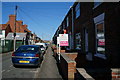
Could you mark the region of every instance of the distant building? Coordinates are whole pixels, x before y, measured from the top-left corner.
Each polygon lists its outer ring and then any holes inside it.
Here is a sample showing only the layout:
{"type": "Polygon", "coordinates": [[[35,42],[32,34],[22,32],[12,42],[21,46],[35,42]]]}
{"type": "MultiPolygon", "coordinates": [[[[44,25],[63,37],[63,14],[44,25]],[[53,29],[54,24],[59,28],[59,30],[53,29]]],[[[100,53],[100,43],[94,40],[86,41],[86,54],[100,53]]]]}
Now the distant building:
{"type": "Polygon", "coordinates": [[[1,46],[5,46],[5,39],[8,33],[11,32],[11,29],[9,24],[0,24],[0,41],[1,45],[0,43],[1,46]]]}
{"type": "Polygon", "coordinates": [[[30,39],[32,34],[30,30],[28,29],[26,24],[23,24],[23,21],[19,20],[16,20],[16,16],[14,15],[9,15],[9,19],[7,23],[5,24],[1,24],[0,27],[0,42],[2,43],[0,43],[2,47],[2,52],[6,52],[13,49],[13,43],[14,37],[14,33],[16,33],[16,48],[20,46],[20,45],[27,44],[31,44],[31,40],[30,39]]]}

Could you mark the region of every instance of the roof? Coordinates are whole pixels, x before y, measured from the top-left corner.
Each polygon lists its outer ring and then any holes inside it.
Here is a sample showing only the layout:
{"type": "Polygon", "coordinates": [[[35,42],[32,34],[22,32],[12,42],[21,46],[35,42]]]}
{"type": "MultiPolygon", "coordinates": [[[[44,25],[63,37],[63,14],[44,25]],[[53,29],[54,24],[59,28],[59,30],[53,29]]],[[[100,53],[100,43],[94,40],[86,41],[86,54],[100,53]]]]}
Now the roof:
{"type": "Polygon", "coordinates": [[[22,27],[25,31],[30,32],[31,32],[27,27],[27,25],[22,25],[22,27]]]}
{"type": "Polygon", "coordinates": [[[32,32],[26,28],[25,30],[28,32],[32,32]]]}
{"type": "Polygon", "coordinates": [[[0,29],[5,30],[6,29],[8,24],[0,24],[0,29]]]}
{"type": "MultiPolygon", "coordinates": [[[[16,40],[22,40],[26,38],[26,34],[28,33],[16,33],[16,40]]],[[[7,37],[5,38],[8,40],[13,40],[14,38],[13,33],[8,33],[7,37]]]]}

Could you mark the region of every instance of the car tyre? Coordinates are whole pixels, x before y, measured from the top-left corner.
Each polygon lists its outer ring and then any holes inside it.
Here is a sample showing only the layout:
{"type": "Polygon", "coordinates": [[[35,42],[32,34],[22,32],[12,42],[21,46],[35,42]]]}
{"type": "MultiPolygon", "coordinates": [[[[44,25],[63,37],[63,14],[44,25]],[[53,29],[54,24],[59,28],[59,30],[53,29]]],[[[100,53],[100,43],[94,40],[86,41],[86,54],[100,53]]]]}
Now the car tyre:
{"type": "Polygon", "coordinates": [[[17,65],[13,64],[14,67],[17,68],[17,65]]]}

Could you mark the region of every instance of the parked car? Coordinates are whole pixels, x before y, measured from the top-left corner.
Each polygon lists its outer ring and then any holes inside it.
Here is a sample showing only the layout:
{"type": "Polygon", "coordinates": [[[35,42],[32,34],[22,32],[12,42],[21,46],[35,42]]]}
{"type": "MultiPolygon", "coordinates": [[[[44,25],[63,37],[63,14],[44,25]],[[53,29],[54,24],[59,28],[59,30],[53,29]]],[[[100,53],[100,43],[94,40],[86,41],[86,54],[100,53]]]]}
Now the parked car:
{"type": "Polygon", "coordinates": [[[35,45],[43,45],[46,51],[47,47],[45,43],[43,43],[37,42],[39,43],[35,43],[35,45]]]}
{"type": "Polygon", "coordinates": [[[47,50],[48,47],[48,43],[45,43],[46,47],[47,50]]]}
{"type": "Polygon", "coordinates": [[[19,66],[20,65],[25,66],[23,65],[32,66],[38,66],[39,67],[41,62],[43,58],[42,52],[41,51],[39,47],[40,46],[32,45],[22,45],[24,46],[20,46],[16,51],[12,53],[12,62],[14,66],[19,66]]]}
{"type": "Polygon", "coordinates": [[[40,50],[41,49],[43,55],[45,53],[45,49],[43,45],[36,45],[39,46],[40,50]]]}

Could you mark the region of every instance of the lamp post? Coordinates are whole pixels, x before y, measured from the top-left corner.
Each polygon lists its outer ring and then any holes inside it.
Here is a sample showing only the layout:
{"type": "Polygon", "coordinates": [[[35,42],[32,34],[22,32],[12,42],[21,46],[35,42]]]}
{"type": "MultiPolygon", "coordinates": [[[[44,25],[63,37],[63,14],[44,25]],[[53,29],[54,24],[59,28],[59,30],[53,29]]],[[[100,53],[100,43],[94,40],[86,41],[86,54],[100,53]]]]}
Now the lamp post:
{"type": "Polygon", "coordinates": [[[16,49],[16,23],[17,11],[17,7],[19,6],[16,6],[15,9],[15,16],[14,29],[14,52],[16,49]]]}

